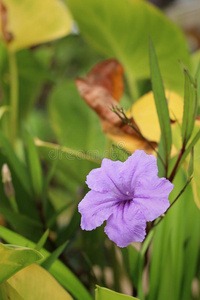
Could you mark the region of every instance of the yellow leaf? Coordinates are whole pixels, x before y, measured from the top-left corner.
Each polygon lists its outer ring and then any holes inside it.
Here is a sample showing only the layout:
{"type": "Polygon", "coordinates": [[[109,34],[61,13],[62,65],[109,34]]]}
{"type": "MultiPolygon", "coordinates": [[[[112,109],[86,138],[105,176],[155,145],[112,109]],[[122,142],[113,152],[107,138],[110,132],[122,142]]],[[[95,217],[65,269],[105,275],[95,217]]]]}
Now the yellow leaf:
{"type": "Polygon", "coordinates": [[[10,51],[14,52],[18,50],[49,41],[62,37],[68,34],[71,30],[72,23],[72,19],[70,14],[65,4],[60,0],[4,0],[0,0],[1,12],[1,23],[1,29],[2,35],[10,51]]]}
{"type": "MultiPolygon", "coordinates": [[[[139,128],[144,137],[151,141],[159,142],[160,138],[160,128],[154,98],[152,91],[143,96],[135,103],[133,105],[128,113],[127,112],[128,116],[132,116],[135,122],[139,128]]],[[[177,94],[175,92],[167,91],[166,96],[168,101],[168,105],[170,117],[173,121],[182,119],[183,111],[183,101],[181,97],[177,94]]]]}
{"type": "Polygon", "coordinates": [[[15,289],[8,284],[8,282],[4,282],[4,283],[0,285],[0,299],[3,300],[26,300],[22,298],[21,295],[19,295],[15,289]]]}
{"type": "Polygon", "coordinates": [[[20,271],[9,279],[8,282],[24,299],[29,300],[56,300],[73,300],[72,298],[56,280],[44,269],[36,264],[33,264],[28,267],[20,271]]]}
{"type": "MultiPolygon", "coordinates": [[[[154,99],[152,91],[143,96],[134,103],[131,108],[127,111],[126,115],[133,118],[137,126],[144,137],[151,142],[155,142],[154,147],[159,142],[161,133],[154,99]]],[[[135,134],[133,129],[133,135],[123,134],[111,134],[106,133],[109,138],[116,143],[127,150],[132,153],[137,149],[143,149],[148,153],[152,153],[152,148],[141,138],[135,134]]],[[[182,120],[183,110],[183,100],[179,95],[174,92],[167,91],[166,94],[167,95],[169,111],[171,120],[174,121],[178,120],[179,122],[182,120]]],[[[172,155],[176,154],[177,152],[174,146],[172,146],[172,155]]],[[[172,124],[172,132],[175,125],[176,124],[172,124]]]]}
{"type": "Polygon", "coordinates": [[[106,134],[111,140],[119,146],[125,149],[131,153],[132,153],[137,149],[141,149],[148,153],[152,153],[152,149],[148,147],[148,145],[144,140],[140,139],[136,136],[131,136],[127,134],[115,134],[117,135],[111,134],[106,134]]]}

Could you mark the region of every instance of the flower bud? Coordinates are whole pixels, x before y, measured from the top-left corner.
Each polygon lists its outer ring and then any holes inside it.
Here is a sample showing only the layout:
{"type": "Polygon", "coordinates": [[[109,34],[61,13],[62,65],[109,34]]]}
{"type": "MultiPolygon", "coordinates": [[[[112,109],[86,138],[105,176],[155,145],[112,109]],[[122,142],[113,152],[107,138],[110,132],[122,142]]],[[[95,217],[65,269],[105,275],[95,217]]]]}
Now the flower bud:
{"type": "Polygon", "coordinates": [[[2,181],[4,185],[4,189],[5,195],[9,198],[13,197],[15,194],[14,188],[12,183],[12,179],[10,170],[7,164],[3,164],[2,169],[2,181]]]}

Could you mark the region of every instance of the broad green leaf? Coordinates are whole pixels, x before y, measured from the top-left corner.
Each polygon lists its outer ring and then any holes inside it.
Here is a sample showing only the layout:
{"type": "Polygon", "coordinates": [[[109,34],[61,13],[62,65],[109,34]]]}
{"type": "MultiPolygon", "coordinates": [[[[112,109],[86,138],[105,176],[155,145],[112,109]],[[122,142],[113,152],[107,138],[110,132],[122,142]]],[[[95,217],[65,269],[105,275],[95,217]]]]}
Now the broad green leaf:
{"type": "Polygon", "coordinates": [[[33,1],[29,0],[22,0],[18,1],[12,0],[3,0],[2,3],[5,8],[5,13],[7,17],[8,22],[6,23],[4,22],[5,18],[2,15],[2,33],[4,30],[3,38],[7,45],[10,51],[15,51],[45,42],[60,38],[68,34],[71,30],[72,20],[69,12],[66,6],[62,1],[50,0],[42,0],[44,1],[36,0],[33,1]],[[5,35],[5,31],[10,37],[10,42],[5,35]]]}
{"type": "Polygon", "coordinates": [[[161,142],[163,143],[164,153],[165,157],[163,158],[167,166],[170,155],[172,142],[172,139],[170,121],[168,106],[167,101],[165,96],[165,92],[160,72],[156,55],[153,44],[152,43],[150,39],[149,47],[150,63],[151,79],[154,96],[157,112],[158,117],[161,131],[161,142]]]}
{"type": "Polygon", "coordinates": [[[184,110],[182,124],[182,135],[183,145],[185,146],[190,138],[191,137],[195,122],[197,111],[197,92],[196,88],[191,80],[190,76],[187,70],[184,70],[185,79],[185,83],[184,102],[184,110]]]}
{"type": "Polygon", "coordinates": [[[42,300],[46,299],[51,300],[72,300],[72,298],[54,278],[45,270],[41,267],[33,263],[32,265],[22,270],[13,276],[8,280],[9,284],[26,300],[42,300]]]}
{"type": "Polygon", "coordinates": [[[29,112],[33,110],[33,106],[38,99],[38,96],[41,91],[43,85],[47,80],[51,80],[51,75],[48,69],[43,66],[41,61],[37,57],[37,49],[33,51],[27,49],[17,52],[16,55],[17,64],[19,77],[19,121],[26,118],[29,112]]]}
{"type": "Polygon", "coordinates": [[[113,57],[119,60],[125,68],[125,73],[127,77],[132,94],[136,96],[136,80],[150,77],[148,62],[148,40],[150,36],[155,46],[164,82],[168,88],[178,91],[182,91],[182,86],[183,82],[182,73],[178,61],[180,58],[188,67],[189,61],[189,57],[185,39],[181,31],[160,11],[154,6],[145,1],[131,0],[84,0],[68,0],[66,1],[74,17],[77,22],[81,32],[92,46],[107,57],[113,57]]]}
{"type": "Polygon", "coordinates": [[[20,270],[33,263],[41,259],[42,255],[37,251],[36,250],[23,247],[14,246],[10,245],[6,245],[0,244],[0,283],[4,282],[5,281],[13,275],[20,270]]]}
{"type": "Polygon", "coordinates": [[[48,108],[51,123],[60,144],[67,147],[81,151],[90,151],[92,156],[92,152],[94,151],[95,155],[100,156],[93,150],[98,150],[98,153],[105,149],[105,137],[102,133],[99,122],[98,118],[95,113],[91,110],[81,98],[73,81],[68,81],[70,82],[65,82],[57,86],[53,91],[50,96],[48,108]]]}
{"type": "Polygon", "coordinates": [[[82,185],[88,172],[93,168],[97,166],[101,163],[101,159],[98,158],[105,156],[105,136],[102,132],[97,115],[89,108],[79,95],[74,82],[70,81],[58,85],[52,92],[49,99],[48,106],[49,117],[58,142],[61,146],[46,143],[37,143],[41,155],[50,162],[57,160],[56,176],[63,177],[66,186],[72,185],[76,188],[78,183],[82,185]]]}
{"type": "Polygon", "coordinates": [[[4,282],[4,283],[0,285],[0,299],[3,300],[26,300],[20,296],[18,293],[8,282],[4,282]]]}
{"type": "MultiPolygon", "coordinates": [[[[52,80],[51,75],[48,69],[44,67],[41,61],[37,57],[37,53],[39,49],[32,51],[28,49],[24,49],[16,54],[16,60],[18,72],[19,88],[19,122],[25,119],[32,108],[34,103],[38,100],[38,96],[41,89],[43,83],[47,80],[52,80]]],[[[2,105],[6,106],[10,105],[10,76],[8,76],[9,70],[8,52],[5,49],[5,55],[0,56],[0,81],[2,92],[2,105]]],[[[0,39],[0,52],[3,53],[4,49],[2,41],[0,39]]],[[[5,116],[7,118],[7,112],[5,116]]]]}
{"type": "MultiPolygon", "coordinates": [[[[92,300],[92,298],[89,293],[83,285],[77,278],[63,263],[58,260],[57,259],[51,267],[49,271],[59,282],[62,286],[66,288],[73,296],[79,300],[92,300]]],[[[4,239],[7,242],[15,244],[18,244],[22,246],[29,246],[27,247],[35,248],[36,244],[25,238],[21,236],[2,226],[0,226],[0,237],[4,239]]],[[[49,252],[44,249],[41,249],[40,253],[44,256],[44,260],[45,259],[51,255],[49,252]]],[[[43,260],[39,262],[42,263],[43,260]]]]}
{"type": "Polygon", "coordinates": [[[117,293],[106,288],[104,288],[97,286],[96,290],[95,291],[95,300],[135,300],[133,299],[138,300],[137,298],[122,294],[117,293]]]}
{"type": "Polygon", "coordinates": [[[43,186],[42,171],[40,162],[36,147],[32,138],[28,132],[26,132],[27,153],[27,163],[29,167],[31,179],[33,187],[34,192],[36,196],[41,197],[43,188],[43,186]]]}

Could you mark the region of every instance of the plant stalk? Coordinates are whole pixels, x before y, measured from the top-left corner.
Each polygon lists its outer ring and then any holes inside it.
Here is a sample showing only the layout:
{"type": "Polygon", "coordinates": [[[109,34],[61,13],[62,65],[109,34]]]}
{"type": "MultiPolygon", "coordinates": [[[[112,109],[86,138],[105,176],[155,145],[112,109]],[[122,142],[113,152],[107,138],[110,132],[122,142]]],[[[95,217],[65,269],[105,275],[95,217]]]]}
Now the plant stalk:
{"type": "Polygon", "coordinates": [[[19,102],[18,95],[19,91],[18,82],[18,71],[17,67],[16,56],[14,52],[9,52],[9,56],[10,74],[10,120],[9,125],[10,131],[9,135],[11,143],[14,147],[14,144],[16,140],[18,132],[18,100],[19,102]]]}

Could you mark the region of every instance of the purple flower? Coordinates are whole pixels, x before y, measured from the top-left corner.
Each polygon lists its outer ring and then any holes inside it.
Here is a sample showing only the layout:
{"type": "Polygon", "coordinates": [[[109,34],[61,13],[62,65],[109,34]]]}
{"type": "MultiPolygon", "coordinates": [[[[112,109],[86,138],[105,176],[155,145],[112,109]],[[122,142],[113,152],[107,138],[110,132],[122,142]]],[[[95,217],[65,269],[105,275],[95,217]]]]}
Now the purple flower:
{"type": "Polygon", "coordinates": [[[82,215],[81,222],[81,228],[84,230],[92,230],[101,225],[106,220],[105,232],[112,241],[116,243],[119,247],[125,247],[134,241],[139,242],[144,240],[146,233],[145,229],[147,221],[152,221],[165,212],[170,205],[168,197],[173,188],[173,184],[165,178],[161,178],[157,177],[158,171],[156,159],[153,155],[147,155],[143,150],[136,150],[125,162],[115,161],[108,159],[103,159],[101,167],[93,170],[88,174],[86,183],[91,190],[88,192],[84,198],[79,204],[79,211],[82,215]]]}

